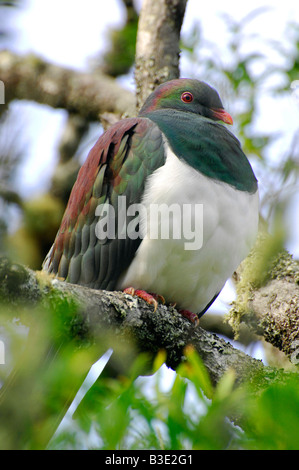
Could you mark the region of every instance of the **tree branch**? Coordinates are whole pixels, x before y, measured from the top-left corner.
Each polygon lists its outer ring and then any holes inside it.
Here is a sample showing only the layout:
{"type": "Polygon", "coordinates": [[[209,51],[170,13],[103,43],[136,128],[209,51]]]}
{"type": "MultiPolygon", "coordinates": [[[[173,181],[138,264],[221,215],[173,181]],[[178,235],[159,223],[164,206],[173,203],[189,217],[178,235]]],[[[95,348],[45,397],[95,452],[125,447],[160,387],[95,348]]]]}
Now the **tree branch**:
{"type": "MultiPolygon", "coordinates": [[[[156,311],[142,300],[131,297],[120,292],[97,291],[79,285],[75,285],[54,279],[45,273],[36,273],[20,265],[10,263],[7,259],[2,258],[0,265],[0,298],[16,303],[35,304],[41,301],[44,307],[48,305],[53,297],[58,296],[75,301],[79,308],[78,314],[82,319],[80,330],[76,330],[76,334],[82,338],[85,334],[102,348],[105,337],[114,338],[113,343],[106,344],[105,348],[117,346],[121,342],[131,346],[133,342],[138,352],[148,352],[154,355],[161,349],[165,350],[167,354],[166,364],[174,370],[184,359],[184,350],[186,346],[191,344],[199,354],[209,372],[213,383],[216,384],[227,370],[233,368],[236,373],[236,377],[239,382],[244,381],[249,373],[263,368],[263,364],[231,346],[231,344],[199,327],[195,327],[172,307],[159,305],[156,311]]],[[[125,373],[129,364],[125,364],[124,370],[118,372],[125,373]]]]}
{"type": "Polygon", "coordinates": [[[12,99],[29,100],[48,105],[54,108],[62,108],[72,113],[77,113],[86,119],[92,121],[99,121],[100,113],[107,112],[120,114],[134,114],[135,108],[135,99],[133,94],[119,86],[115,80],[98,72],[94,75],[90,73],[82,73],[49,63],[33,55],[20,56],[3,50],[0,54],[0,76],[5,86],[5,100],[7,105],[12,99]]]}

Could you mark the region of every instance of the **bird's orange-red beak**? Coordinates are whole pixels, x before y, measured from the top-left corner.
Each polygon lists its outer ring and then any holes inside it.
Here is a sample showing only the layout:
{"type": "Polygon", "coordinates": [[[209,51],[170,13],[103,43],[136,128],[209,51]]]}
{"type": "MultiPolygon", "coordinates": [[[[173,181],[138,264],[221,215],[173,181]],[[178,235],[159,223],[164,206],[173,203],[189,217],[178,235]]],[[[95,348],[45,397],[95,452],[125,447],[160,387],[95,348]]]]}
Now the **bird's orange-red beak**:
{"type": "Polygon", "coordinates": [[[228,112],[221,108],[213,108],[212,111],[214,117],[219,120],[223,121],[224,123],[232,125],[233,124],[233,120],[231,116],[228,112]]]}

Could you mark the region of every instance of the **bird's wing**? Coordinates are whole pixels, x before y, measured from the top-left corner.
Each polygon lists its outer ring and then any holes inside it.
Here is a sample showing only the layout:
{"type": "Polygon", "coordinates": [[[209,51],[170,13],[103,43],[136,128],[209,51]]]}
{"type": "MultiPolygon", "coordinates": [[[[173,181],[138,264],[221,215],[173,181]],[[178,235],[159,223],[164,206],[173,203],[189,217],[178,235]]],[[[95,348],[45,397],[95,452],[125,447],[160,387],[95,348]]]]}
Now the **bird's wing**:
{"type": "MultiPolygon", "coordinates": [[[[147,118],[129,118],[115,124],[102,135],[90,152],[85,163],[80,170],[70,196],[69,201],[54,243],[44,262],[43,269],[55,274],[72,283],[85,285],[93,288],[113,290],[121,273],[128,267],[141,241],[139,235],[135,240],[127,236],[127,227],[132,218],[119,216],[119,204],[125,202],[125,208],[132,204],[140,203],[147,178],[150,174],[165,163],[165,158],[162,134],[156,125],[147,118]],[[108,229],[104,222],[108,220],[108,214],[107,210],[114,211],[115,224],[109,227],[109,237],[102,237],[103,233],[107,233],[108,229]],[[119,195],[126,198],[119,199],[119,195]]],[[[136,226],[138,222],[133,220],[136,226]]]]}

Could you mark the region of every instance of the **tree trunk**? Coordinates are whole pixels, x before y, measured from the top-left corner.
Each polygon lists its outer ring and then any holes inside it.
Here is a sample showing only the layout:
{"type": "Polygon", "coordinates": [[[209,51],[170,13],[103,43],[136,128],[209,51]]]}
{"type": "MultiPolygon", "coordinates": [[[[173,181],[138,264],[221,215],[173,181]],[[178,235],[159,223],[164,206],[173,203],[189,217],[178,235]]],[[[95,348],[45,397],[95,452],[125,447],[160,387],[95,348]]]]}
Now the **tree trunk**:
{"type": "Polygon", "coordinates": [[[136,66],[135,73],[137,104],[137,108],[139,109],[149,94],[160,84],[166,81],[179,77],[179,43],[180,33],[187,1],[187,0],[148,0],[144,0],[139,20],[138,28],[136,52],[136,66]]]}

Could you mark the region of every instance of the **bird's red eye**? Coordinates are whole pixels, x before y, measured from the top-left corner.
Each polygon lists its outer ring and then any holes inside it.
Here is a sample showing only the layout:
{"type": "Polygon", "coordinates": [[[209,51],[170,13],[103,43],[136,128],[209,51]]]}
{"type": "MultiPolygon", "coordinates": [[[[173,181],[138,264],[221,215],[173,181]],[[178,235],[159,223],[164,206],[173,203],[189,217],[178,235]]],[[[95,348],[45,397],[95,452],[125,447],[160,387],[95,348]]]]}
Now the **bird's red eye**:
{"type": "Polygon", "coordinates": [[[193,101],[193,94],[190,92],[183,92],[181,96],[181,100],[186,103],[189,103],[193,101]]]}

